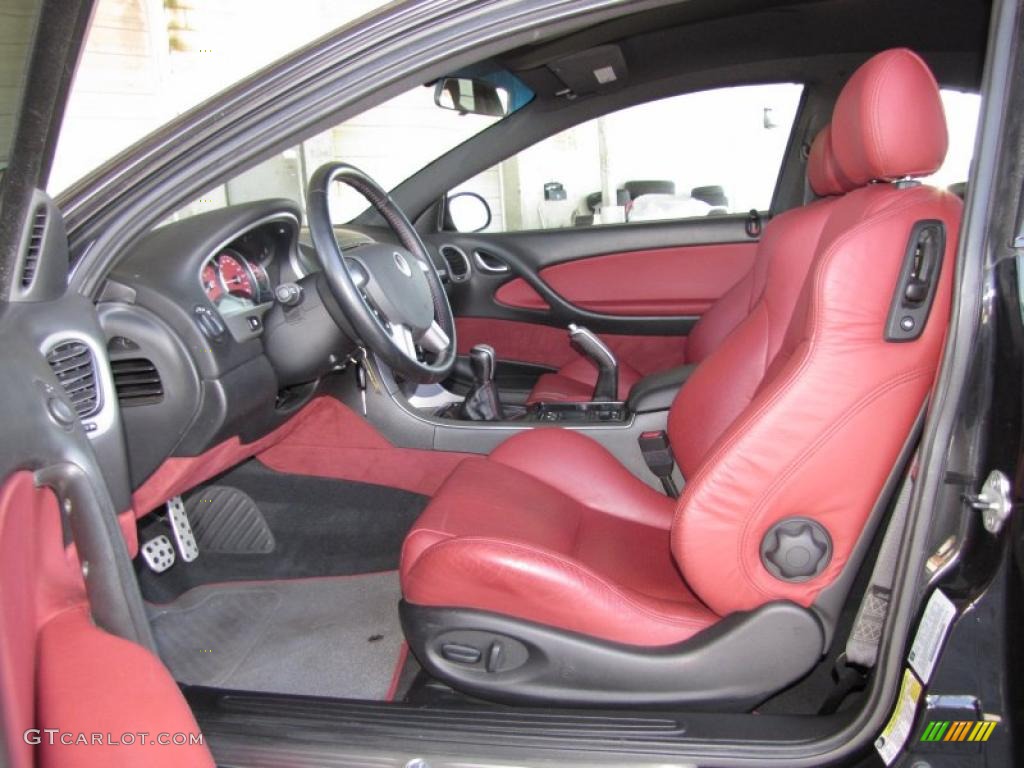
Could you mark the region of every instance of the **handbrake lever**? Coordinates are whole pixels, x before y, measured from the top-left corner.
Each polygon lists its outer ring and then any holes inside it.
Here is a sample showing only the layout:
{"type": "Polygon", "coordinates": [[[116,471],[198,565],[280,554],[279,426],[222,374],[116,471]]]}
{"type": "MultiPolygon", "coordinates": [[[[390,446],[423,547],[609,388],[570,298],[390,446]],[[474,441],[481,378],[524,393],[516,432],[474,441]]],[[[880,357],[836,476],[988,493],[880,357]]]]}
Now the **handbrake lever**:
{"type": "Polygon", "coordinates": [[[619,366],[617,359],[608,346],[595,334],[585,327],[570,323],[569,327],[570,342],[574,348],[593,362],[598,367],[598,376],[593,396],[593,401],[618,401],[619,366]]]}

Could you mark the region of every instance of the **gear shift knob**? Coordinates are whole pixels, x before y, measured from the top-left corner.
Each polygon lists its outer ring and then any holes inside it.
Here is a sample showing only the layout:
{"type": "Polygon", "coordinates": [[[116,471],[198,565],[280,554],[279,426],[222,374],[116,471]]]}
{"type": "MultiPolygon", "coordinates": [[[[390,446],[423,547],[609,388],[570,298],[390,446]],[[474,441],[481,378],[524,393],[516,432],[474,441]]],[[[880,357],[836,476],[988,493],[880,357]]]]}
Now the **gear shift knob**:
{"type": "Polygon", "coordinates": [[[477,386],[491,383],[494,379],[496,367],[496,355],[493,347],[486,344],[480,344],[474,346],[469,353],[471,368],[477,386]]]}
{"type": "Polygon", "coordinates": [[[489,345],[481,344],[473,347],[469,353],[469,360],[474,382],[460,408],[460,418],[477,421],[491,421],[500,420],[505,416],[497,387],[494,380],[496,369],[496,357],[494,349],[489,345]]]}

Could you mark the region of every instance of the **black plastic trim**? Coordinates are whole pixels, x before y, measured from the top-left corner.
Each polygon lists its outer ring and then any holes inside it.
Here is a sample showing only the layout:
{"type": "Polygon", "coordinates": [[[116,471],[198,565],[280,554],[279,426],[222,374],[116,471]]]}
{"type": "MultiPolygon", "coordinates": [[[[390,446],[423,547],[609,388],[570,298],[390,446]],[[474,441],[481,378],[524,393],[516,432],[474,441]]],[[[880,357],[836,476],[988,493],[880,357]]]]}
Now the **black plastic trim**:
{"type": "Polygon", "coordinates": [[[681,388],[697,368],[697,364],[687,364],[646,376],[634,384],[630,391],[627,403],[629,410],[636,413],[645,413],[666,410],[670,408],[681,388]]]}
{"type": "Polygon", "coordinates": [[[436,249],[440,245],[454,245],[467,253],[481,250],[509,265],[509,272],[495,275],[475,268],[469,280],[449,285],[450,300],[456,317],[485,317],[564,327],[571,323],[583,325],[598,333],[608,333],[681,336],[689,332],[699,319],[692,316],[646,317],[597,313],[578,307],[551,289],[538,275],[545,267],[610,254],[665,248],[736,243],[755,243],[744,232],[745,214],[671,222],[658,222],[543,231],[471,235],[446,232],[423,238],[436,249]],[[504,305],[496,300],[495,293],[505,282],[521,277],[542,296],[549,306],[549,310],[528,310],[504,305]]]}
{"type": "Polygon", "coordinates": [[[586,707],[609,706],[695,706],[744,711],[803,676],[817,663],[823,652],[824,630],[814,613],[785,600],[769,603],[753,611],[732,614],[686,641],[670,646],[648,647],[619,644],[487,612],[457,608],[416,606],[403,600],[399,607],[403,628],[411,651],[430,674],[464,692],[495,701],[586,707]],[[488,672],[486,664],[461,664],[445,660],[442,648],[447,642],[479,647],[486,662],[492,643],[502,645],[504,661],[488,672]]]}
{"type": "Polygon", "coordinates": [[[921,220],[913,225],[891,304],[886,324],[885,339],[891,342],[907,342],[918,338],[926,326],[942,270],[946,244],[946,231],[944,223],[939,220],[921,220]]]}

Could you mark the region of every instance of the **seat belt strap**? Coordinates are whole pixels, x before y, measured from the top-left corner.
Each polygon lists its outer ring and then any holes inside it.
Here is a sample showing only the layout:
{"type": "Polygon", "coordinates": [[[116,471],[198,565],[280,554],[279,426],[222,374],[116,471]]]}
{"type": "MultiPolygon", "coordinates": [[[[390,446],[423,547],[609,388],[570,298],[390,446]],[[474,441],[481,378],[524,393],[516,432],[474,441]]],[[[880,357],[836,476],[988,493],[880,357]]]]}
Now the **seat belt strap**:
{"type": "Polygon", "coordinates": [[[908,515],[913,487],[913,481],[908,473],[902,484],[877,556],[874,568],[859,607],[843,653],[838,657],[832,674],[836,684],[820,708],[819,714],[833,714],[852,691],[864,689],[867,681],[867,671],[875,665],[891,599],[893,584],[900,546],[908,515]]]}
{"type": "Polygon", "coordinates": [[[906,526],[914,482],[908,474],[902,485],[878,554],[870,580],[858,610],[845,650],[846,663],[866,669],[872,668],[876,663],[883,630],[889,610],[900,546],[906,526]]]}
{"type": "Polygon", "coordinates": [[[667,495],[672,498],[679,498],[679,490],[673,477],[676,464],[674,454],[667,434],[664,430],[643,432],[639,437],[638,442],[641,453],[648,468],[660,480],[667,495]]]}

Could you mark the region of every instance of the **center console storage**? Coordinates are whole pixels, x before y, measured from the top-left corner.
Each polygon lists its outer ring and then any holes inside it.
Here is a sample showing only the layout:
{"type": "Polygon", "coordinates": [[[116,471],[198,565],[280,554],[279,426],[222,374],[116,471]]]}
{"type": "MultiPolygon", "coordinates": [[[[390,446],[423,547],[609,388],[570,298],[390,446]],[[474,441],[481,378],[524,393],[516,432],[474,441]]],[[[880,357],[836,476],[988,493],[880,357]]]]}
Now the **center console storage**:
{"type": "MultiPolygon", "coordinates": [[[[630,411],[624,402],[552,402],[548,403],[538,403],[528,406],[504,406],[503,420],[507,422],[534,422],[538,421],[550,423],[599,423],[620,424],[629,422],[630,411]]],[[[445,405],[433,412],[436,417],[462,420],[461,406],[457,403],[445,405]]]]}
{"type": "Polygon", "coordinates": [[[532,421],[557,422],[622,423],[628,421],[629,412],[624,402],[603,402],[561,402],[539,403],[529,407],[525,419],[532,421]]]}

